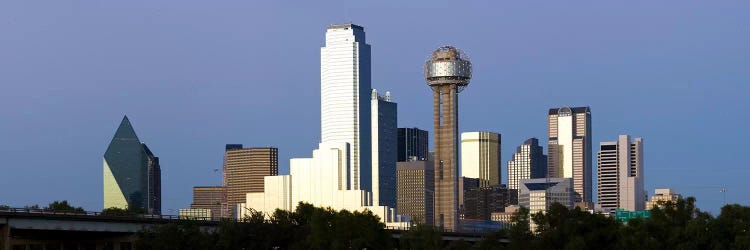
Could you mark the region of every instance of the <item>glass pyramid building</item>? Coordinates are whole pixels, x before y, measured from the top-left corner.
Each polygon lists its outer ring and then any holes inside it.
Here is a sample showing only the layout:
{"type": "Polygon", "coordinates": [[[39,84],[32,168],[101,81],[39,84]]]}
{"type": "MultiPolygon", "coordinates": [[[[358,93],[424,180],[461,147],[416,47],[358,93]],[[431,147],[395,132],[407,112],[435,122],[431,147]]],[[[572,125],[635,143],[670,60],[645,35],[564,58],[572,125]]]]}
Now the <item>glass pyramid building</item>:
{"type": "Polygon", "coordinates": [[[114,207],[152,214],[161,214],[161,199],[160,170],[159,161],[145,144],[140,142],[127,116],[125,116],[117,130],[104,155],[103,164],[103,201],[105,209],[114,207]]]}

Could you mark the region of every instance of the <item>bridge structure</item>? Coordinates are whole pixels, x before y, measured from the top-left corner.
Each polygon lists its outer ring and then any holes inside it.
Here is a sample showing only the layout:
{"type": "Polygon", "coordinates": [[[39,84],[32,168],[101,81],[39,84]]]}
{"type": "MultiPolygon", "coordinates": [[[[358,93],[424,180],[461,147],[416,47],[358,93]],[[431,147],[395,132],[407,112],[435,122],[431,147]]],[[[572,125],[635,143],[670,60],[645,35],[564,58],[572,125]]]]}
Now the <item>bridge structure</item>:
{"type": "MultiPolygon", "coordinates": [[[[179,222],[188,220],[172,215],[110,215],[97,212],[56,212],[37,209],[13,208],[0,211],[0,250],[29,250],[33,249],[46,250],[65,250],[69,249],[84,250],[128,250],[135,249],[134,243],[138,238],[138,232],[160,225],[179,222]]],[[[442,237],[445,242],[462,240],[468,242],[477,242],[483,240],[483,234],[476,233],[442,232],[442,237]]],[[[209,232],[217,230],[219,226],[219,221],[189,219],[202,229],[209,232]]],[[[399,239],[408,231],[388,229],[395,241],[399,239]]]]}

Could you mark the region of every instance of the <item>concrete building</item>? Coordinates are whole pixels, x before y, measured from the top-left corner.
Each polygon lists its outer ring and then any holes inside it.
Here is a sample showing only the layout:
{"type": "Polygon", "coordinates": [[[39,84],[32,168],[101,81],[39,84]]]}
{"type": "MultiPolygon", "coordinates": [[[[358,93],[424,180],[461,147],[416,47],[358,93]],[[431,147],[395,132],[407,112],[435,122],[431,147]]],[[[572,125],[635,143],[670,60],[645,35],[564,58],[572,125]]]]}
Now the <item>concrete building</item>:
{"type": "Polygon", "coordinates": [[[113,207],[123,209],[134,208],[141,209],[150,214],[161,214],[161,174],[159,160],[144,143],[140,142],[127,116],[125,116],[121,122],[103,157],[103,205],[104,209],[113,207]]]}
{"type": "Polygon", "coordinates": [[[347,166],[349,180],[344,184],[354,190],[361,190],[372,191],[371,146],[371,104],[370,97],[371,86],[370,45],[366,43],[364,28],[353,23],[327,26],[325,46],[321,48],[321,143],[346,143],[349,148],[347,152],[351,166],[347,166]]]}
{"type": "Polygon", "coordinates": [[[496,185],[491,186],[477,187],[466,189],[464,192],[463,215],[462,219],[491,220],[492,213],[504,212],[505,207],[518,203],[518,194],[517,190],[510,190],[504,186],[496,185]]]}
{"type": "Polygon", "coordinates": [[[629,135],[620,135],[617,141],[605,142],[601,142],[599,150],[597,154],[597,200],[599,204],[604,212],[612,212],[618,208],[630,211],[640,211],[645,209],[645,203],[647,196],[644,187],[643,152],[643,142],[642,138],[636,138],[631,140],[629,135]]]}
{"type": "Polygon", "coordinates": [[[413,160],[427,160],[428,154],[428,132],[417,128],[398,128],[398,152],[397,161],[401,162],[413,160]]]}
{"type": "Polygon", "coordinates": [[[548,176],[555,178],[572,178],[576,202],[590,203],[592,200],[592,160],[591,125],[591,113],[589,107],[564,107],[550,109],[548,115],[548,176]]]}
{"type": "Polygon", "coordinates": [[[472,75],[471,63],[467,55],[455,47],[449,46],[444,46],[433,51],[431,56],[425,64],[425,78],[433,93],[435,165],[435,225],[444,230],[451,231],[460,229],[458,218],[459,193],[458,184],[459,173],[458,164],[458,93],[467,87],[472,75]]]}
{"type": "Polygon", "coordinates": [[[397,151],[397,104],[391,100],[390,92],[386,92],[385,95],[380,95],[373,88],[371,97],[372,123],[372,183],[372,192],[374,205],[382,205],[392,207],[396,207],[396,173],[397,151]]]}
{"type": "Polygon", "coordinates": [[[682,199],[681,195],[676,193],[671,189],[655,189],[655,194],[649,198],[651,199],[646,202],[646,210],[650,210],[656,207],[663,207],[663,203],[670,202],[675,203],[682,199]]]}
{"type": "Polygon", "coordinates": [[[190,207],[192,209],[206,209],[210,210],[211,218],[213,220],[219,220],[222,218],[227,218],[231,217],[226,197],[226,188],[223,186],[197,186],[193,188],[193,201],[190,207]]]}
{"type": "Polygon", "coordinates": [[[260,147],[248,148],[226,147],[230,149],[225,150],[225,170],[227,201],[229,207],[234,215],[237,208],[237,204],[244,203],[246,199],[246,193],[255,192],[264,192],[264,177],[278,175],[278,149],[273,147],[260,147]]]}
{"type": "Polygon", "coordinates": [[[491,213],[491,220],[493,221],[497,221],[505,223],[505,225],[510,225],[512,222],[517,212],[520,207],[517,205],[510,205],[504,208],[504,212],[495,212],[491,213]]]}
{"type": "Polygon", "coordinates": [[[517,147],[512,160],[508,161],[507,165],[508,175],[508,188],[511,189],[519,190],[519,185],[521,180],[527,179],[546,178],[547,170],[547,156],[543,154],[543,149],[539,144],[537,138],[528,138],[524,143],[517,147]]]}
{"type": "Polygon", "coordinates": [[[398,194],[397,205],[397,210],[399,214],[410,217],[413,222],[418,223],[432,225],[434,221],[433,211],[434,207],[434,163],[431,161],[410,161],[406,162],[397,162],[397,169],[398,194]]]}
{"type": "Polygon", "coordinates": [[[558,203],[570,209],[574,208],[574,203],[573,180],[570,178],[541,178],[537,179],[532,179],[522,180],[520,187],[519,206],[528,208],[531,214],[535,214],[539,212],[543,212],[547,210],[551,204],[558,203]]]}
{"type": "Polygon", "coordinates": [[[501,136],[499,133],[487,132],[465,132],[461,134],[461,174],[463,177],[478,178],[480,183],[480,187],[485,187],[501,185],[501,136]]]}
{"type": "Polygon", "coordinates": [[[188,220],[214,220],[212,214],[212,210],[210,209],[196,208],[191,208],[189,209],[179,209],[178,212],[178,217],[179,219],[188,220]]]}

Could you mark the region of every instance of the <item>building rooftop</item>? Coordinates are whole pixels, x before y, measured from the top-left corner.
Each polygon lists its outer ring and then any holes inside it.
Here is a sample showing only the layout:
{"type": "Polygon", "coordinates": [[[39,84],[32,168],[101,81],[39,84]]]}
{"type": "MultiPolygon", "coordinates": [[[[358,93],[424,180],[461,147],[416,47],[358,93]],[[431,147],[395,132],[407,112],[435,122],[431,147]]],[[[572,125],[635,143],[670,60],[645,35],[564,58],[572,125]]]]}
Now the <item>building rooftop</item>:
{"type": "Polygon", "coordinates": [[[365,29],[361,26],[355,24],[349,23],[345,23],[347,24],[333,24],[328,26],[327,29],[345,29],[349,28],[354,29],[363,30],[365,29]]]}

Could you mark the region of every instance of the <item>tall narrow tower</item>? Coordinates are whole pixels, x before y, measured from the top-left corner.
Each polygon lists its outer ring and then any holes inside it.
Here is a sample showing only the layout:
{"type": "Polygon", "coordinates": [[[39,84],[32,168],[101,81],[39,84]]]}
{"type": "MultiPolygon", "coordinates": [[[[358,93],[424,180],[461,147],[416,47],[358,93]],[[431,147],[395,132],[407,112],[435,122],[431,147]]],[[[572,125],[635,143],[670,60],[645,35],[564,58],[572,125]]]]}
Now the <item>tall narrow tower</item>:
{"type": "Polygon", "coordinates": [[[435,225],[445,230],[456,231],[458,223],[458,158],[457,150],[458,146],[458,95],[469,83],[472,73],[471,63],[467,55],[455,47],[449,46],[444,46],[435,50],[425,64],[425,78],[433,93],[434,124],[435,176],[435,211],[434,215],[435,225]]]}
{"type": "Polygon", "coordinates": [[[371,146],[371,106],[370,45],[366,43],[364,28],[354,24],[340,24],[327,26],[325,47],[321,47],[321,143],[348,143],[349,153],[347,189],[372,191],[371,146]]]}

